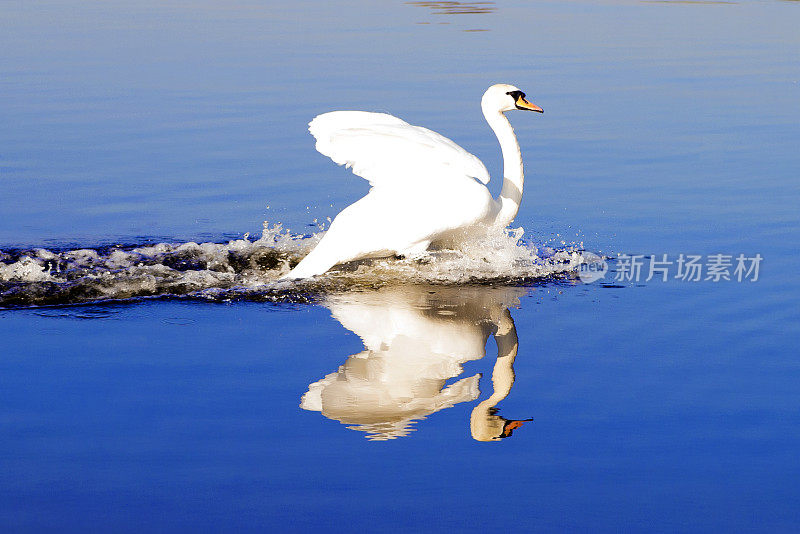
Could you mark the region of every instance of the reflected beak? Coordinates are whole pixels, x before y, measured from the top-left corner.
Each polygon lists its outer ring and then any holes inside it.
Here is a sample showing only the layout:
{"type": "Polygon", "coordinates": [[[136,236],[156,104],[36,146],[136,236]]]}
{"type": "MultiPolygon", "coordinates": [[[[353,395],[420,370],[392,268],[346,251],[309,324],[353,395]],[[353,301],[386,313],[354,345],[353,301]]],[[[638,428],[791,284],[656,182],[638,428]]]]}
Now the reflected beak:
{"type": "Polygon", "coordinates": [[[528,110],[543,113],[543,109],[540,107],[527,101],[524,97],[520,96],[516,101],[516,108],[523,110],[528,110]]]}
{"type": "Polygon", "coordinates": [[[522,426],[526,422],[534,420],[533,419],[517,420],[507,420],[504,426],[501,437],[507,437],[511,435],[514,430],[522,426]]]}

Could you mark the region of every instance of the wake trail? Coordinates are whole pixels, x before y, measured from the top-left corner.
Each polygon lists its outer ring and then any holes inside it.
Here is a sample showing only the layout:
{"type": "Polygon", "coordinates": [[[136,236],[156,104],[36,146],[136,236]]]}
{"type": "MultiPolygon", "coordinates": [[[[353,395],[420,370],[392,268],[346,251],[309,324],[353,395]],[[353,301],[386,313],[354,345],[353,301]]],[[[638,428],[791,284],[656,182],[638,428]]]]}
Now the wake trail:
{"type": "Polygon", "coordinates": [[[489,285],[525,286],[551,281],[574,281],[576,270],[584,258],[579,245],[554,248],[524,243],[521,229],[500,231],[455,250],[437,250],[412,258],[389,258],[360,261],[338,266],[323,275],[302,281],[278,281],[318,243],[325,231],[309,235],[295,235],[283,229],[281,224],[270,226],[265,222],[262,236],[254,241],[248,236],[223,243],[197,242],[120,245],[73,249],[41,248],[0,250],[0,308],[61,305],[160,297],[165,298],[187,298],[221,302],[235,300],[298,303],[315,302],[327,294],[379,288],[394,284],[489,285]]]}

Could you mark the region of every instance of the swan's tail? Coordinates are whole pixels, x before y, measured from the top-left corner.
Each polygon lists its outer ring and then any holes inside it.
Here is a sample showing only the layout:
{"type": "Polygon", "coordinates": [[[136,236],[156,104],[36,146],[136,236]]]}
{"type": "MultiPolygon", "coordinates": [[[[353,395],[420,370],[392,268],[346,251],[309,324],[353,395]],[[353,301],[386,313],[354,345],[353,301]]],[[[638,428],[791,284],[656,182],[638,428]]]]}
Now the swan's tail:
{"type": "Polygon", "coordinates": [[[289,272],[279,278],[279,280],[288,280],[309,278],[326,272],[338,262],[337,258],[332,257],[321,248],[322,242],[289,272]]]}

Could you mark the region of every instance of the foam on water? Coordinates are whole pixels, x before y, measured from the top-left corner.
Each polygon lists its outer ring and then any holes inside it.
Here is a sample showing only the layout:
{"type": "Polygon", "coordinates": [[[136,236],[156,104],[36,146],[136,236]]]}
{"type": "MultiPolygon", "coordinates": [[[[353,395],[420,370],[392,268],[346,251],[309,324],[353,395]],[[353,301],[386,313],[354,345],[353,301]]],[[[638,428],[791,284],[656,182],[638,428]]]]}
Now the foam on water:
{"type": "Polygon", "coordinates": [[[436,250],[414,258],[390,258],[360,261],[338,266],[322,276],[295,282],[277,280],[307,254],[323,235],[324,230],[308,236],[292,235],[279,224],[270,227],[266,222],[260,239],[250,240],[249,235],[224,243],[160,243],[152,245],[120,245],[65,250],[36,248],[0,251],[0,307],[55,305],[149,297],[184,297],[223,301],[244,299],[279,302],[309,302],[324,294],[362,288],[372,288],[401,283],[525,285],[548,279],[573,280],[575,271],[584,258],[578,245],[555,249],[527,244],[522,238],[522,230],[500,231],[465,245],[461,250],[436,250]]]}

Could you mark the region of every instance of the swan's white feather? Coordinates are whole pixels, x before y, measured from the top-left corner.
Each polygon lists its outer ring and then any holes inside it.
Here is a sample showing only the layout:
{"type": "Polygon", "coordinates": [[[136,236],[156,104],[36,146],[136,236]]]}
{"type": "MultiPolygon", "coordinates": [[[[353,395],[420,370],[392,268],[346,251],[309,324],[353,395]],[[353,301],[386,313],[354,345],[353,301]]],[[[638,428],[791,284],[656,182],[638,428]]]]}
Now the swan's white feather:
{"type": "Polygon", "coordinates": [[[315,148],[338,164],[351,168],[355,174],[369,181],[373,187],[412,187],[418,183],[429,184],[431,180],[443,182],[476,179],[485,184],[489,182],[489,173],[481,161],[448,138],[428,129],[412,125],[389,114],[358,111],[334,111],[317,116],[309,125],[309,130],[317,141],[315,148]]]}

